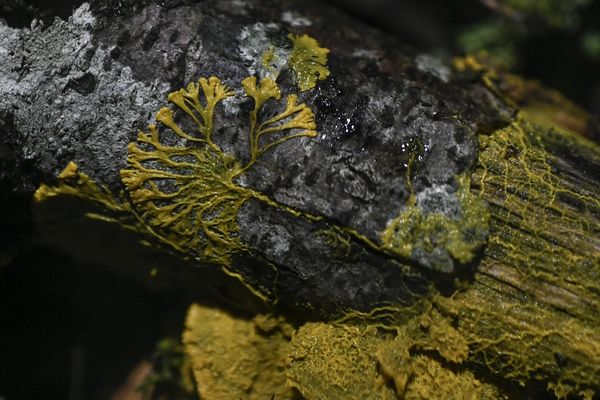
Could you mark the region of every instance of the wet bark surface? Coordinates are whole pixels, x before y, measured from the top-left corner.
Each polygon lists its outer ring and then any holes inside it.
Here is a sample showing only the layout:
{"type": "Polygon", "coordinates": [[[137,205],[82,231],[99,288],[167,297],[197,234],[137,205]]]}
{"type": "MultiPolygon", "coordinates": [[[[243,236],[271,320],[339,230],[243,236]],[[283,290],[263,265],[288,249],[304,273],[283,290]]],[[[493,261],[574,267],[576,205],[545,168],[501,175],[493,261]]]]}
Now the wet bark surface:
{"type": "MultiPolygon", "coordinates": [[[[239,214],[240,236],[253,250],[251,256],[239,256],[232,268],[271,299],[280,299],[283,305],[310,304],[321,316],[350,308],[363,310],[389,302],[410,303],[410,298],[426,289],[431,271],[450,273],[464,267],[440,248],[437,254],[422,253],[393,258],[350,237],[351,257],[339,260],[338,250],[317,233],[333,226],[351,230],[375,243],[411,195],[416,195],[424,212],[439,211],[451,218],[461,219],[455,195],[457,175],[469,170],[476,156],[476,133],[506,124],[511,113],[481,85],[454,78],[448,66],[432,57],[417,53],[324,4],[244,3],[213,2],[165,4],[140,4],[121,8],[99,2],[81,7],[67,21],[57,20],[48,25],[38,22],[29,29],[15,29],[3,25],[2,48],[6,55],[2,63],[2,123],[6,145],[13,159],[5,161],[3,176],[5,192],[31,193],[38,183],[51,181],[72,160],[98,184],[105,185],[115,194],[123,189],[118,172],[126,166],[127,146],[165,104],[166,94],[202,77],[217,76],[234,89],[246,77],[258,73],[265,43],[288,47],[287,33],[309,34],[331,50],[328,62],[330,77],[299,96],[314,112],[319,135],[315,139],[289,142],[264,155],[255,167],[238,179],[241,185],[266,194],[282,205],[323,218],[321,223],[286,216],[279,210],[249,201],[239,214]]],[[[247,110],[252,101],[234,99],[219,116],[214,139],[223,148],[241,160],[248,159],[247,110]]],[[[294,78],[285,67],[277,81],[283,93],[294,93],[294,78]]]]}

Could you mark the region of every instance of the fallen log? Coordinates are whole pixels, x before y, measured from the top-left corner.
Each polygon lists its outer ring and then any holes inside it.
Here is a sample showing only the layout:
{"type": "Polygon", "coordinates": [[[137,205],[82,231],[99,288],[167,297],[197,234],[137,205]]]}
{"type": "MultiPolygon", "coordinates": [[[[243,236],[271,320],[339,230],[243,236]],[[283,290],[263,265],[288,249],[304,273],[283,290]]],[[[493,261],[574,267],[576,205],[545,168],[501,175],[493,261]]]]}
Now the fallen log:
{"type": "MultiPolygon", "coordinates": [[[[429,397],[422,387],[459,387],[478,396],[536,395],[550,389],[557,397],[578,396],[589,398],[599,389],[600,341],[598,309],[600,262],[600,148],[590,137],[596,128],[587,115],[556,93],[497,70],[469,56],[451,63],[415,51],[321,3],[284,3],[208,1],[157,6],[140,2],[130,9],[114,9],[103,3],[80,6],[68,20],[22,30],[0,25],[0,126],[6,151],[0,170],[5,197],[35,195],[34,216],[45,241],[134,277],[174,284],[199,293],[202,303],[251,314],[271,312],[287,316],[297,330],[257,327],[266,340],[277,331],[277,365],[284,363],[282,385],[295,388],[307,398],[357,398],[377,387],[384,391],[376,398],[429,397]],[[306,354],[311,335],[333,350],[332,362],[321,363],[306,354]],[[344,369],[356,358],[372,375],[344,369]],[[425,379],[432,369],[447,374],[444,383],[425,379]],[[350,374],[354,385],[339,387],[338,374],[350,374]],[[354,340],[362,343],[348,352],[343,350],[354,340]]],[[[205,341],[220,330],[198,329],[197,324],[207,324],[206,312],[194,307],[185,338],[193,363],[202,397],[220,398],[206,387],[205,341]]],[[[265,392],[242,386],[256,397],[265,392]]],[[[253,324],[245,317],[240,332],[253,324]]]]}

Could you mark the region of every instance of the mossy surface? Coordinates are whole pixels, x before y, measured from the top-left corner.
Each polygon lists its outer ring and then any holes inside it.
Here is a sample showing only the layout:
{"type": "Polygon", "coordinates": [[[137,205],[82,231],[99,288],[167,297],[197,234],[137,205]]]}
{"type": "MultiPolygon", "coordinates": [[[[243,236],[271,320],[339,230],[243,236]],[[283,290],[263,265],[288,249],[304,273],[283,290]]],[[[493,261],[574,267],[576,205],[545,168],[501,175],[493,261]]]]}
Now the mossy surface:
{"type": "Polygon", "coordinates": [[[478,249],[484,245],[487,238],[489,214],[483,201],[477,196],[470,193],[470,180],[468,176],[462,176],[457,178],[458,188],[456,195],[460,208],[460,214],[453,218],[438,212],[425,213],[416,203],[407,205],[396,218],[391,221],[382,235],[383,248],[390,252],[395,253],[407,258],[420,258],[420,254],[429,254],[428,260],[430,268],[443,272],[453,272],[454,259],[463,264],[472,261],[478,249]]]}
{"type": "Polygon", "coordinates": [[[126,229],[148,235],[152,234],[145,223],[137,217],[132,208],[131,204],[124,198],[124,193],[116,197],[107,187],[96,184],[88,175],[81,171],[76,163],[70,162],[58,176],[56,185],[41,184],[34,194],[34,202],[41,202],[61,196],[71,196],[93,204],[93,207],[85,213],[85,217],[109,223],[115,223],[126,229]]]}
{"type": "Polygon", "coordinates": [[[293,42],[293,48],[289,60],[289,65],[294,72],[297,84],[300,91],[305,91],[315,87],[317,80],[323,80],[327,78],[330,73],[327,67],[327,59],[328,49],[320,47],[316,40],[307,35],[297,35],[291,34],[287,37],[293,42]]]}
{"type": "MultiPolygon", "coordinates": [[[[314,138],[317,134],[313,111],[293,93],[283,99],[279,85],[269,77],[258,79],[252,76],[242,80],[241,84],[244,95],[252,100],[254,106],[248,113],[247,149],[241,154],[225,151],[220,144],[223,138],[214,138],[218,121],[218,109],[225,100],[237,94],[215,76],[190,83],[187,87],[170,93],[167,98],[175,107],[163,107],[156,115],[156,121],[164,128],[151,124],[146,132],[139,132],[137,141],[128,145],[127,167],[120,172],[126,191],[117,197],[107,189],[97,185],[72,162],[60,175],[58,186],[41,185],[34,199],[40,201],[61,195],[74,196],[99,204],[108,215],[96,214],[88,216],[110,222],[124,223],[126,218],[115,219],[109,214],[117,212],[129,215],[128,227],[151,236],[167,246],[205,262],[224,266],[227,273],[245,282],[245,278],[237,271],[229,269],[233,255],[249,251],[248,246],[239,239],[237,216],[240,209],[248,200],[253,199],[298,217],[303,216],[311,220],[320,219],[276,202],[263,193],[244,186],[238,183],[265,153],[292,139],[314,138]],[[274,103],[280,102],[284,103],[278,107],[274,103]]],[[[324,79],[328,76],[326,55],[328,51],[307,35],[299,36],[289,35],[290,39],[295,45],[287,61],[296,72],[302,90],[309,90],[317,79],[324,79]]],[[[266,287],[251,287],[254,293],[265,300],[268,296],[266,287]]],[[[274,55],[267,55],[262,61],[268,64],[274,55]]]]}
{"type": "MultiPolygon", "coordinates": [[[[580,136],[576,127],[555,118],[556,105],[530,101],[509,126],[479,137],[480,152],[472,176],[459,175],[453,195],[459,205],[457,214],[423,212],[414,193],[382,236],[383,246],[350,228],[322,225],[314,231],[330,246],[339,250],[335,255],[347,261],[355,243],[380,253],[414,259],[415,251],[430,252],[441,247],[462,264],[474,260],[475,251],[484,244],[489,223],[490,240],[470,286],[448,298],[435,298],[432,305],[424,301],[421,309],[410,311],[391,305],[364,316],[356,313],[336,324],[308,323],[292,336],[292,345],[286,344],[291,334],[269,319],[240,322],[220,311],[197,308],[189,313],[196,322],[188,328],[187,352],[199,354],[196,378],[220,398],[251,392],[268,396],[283,387],[281,368],[285,368],[288,380],[307,398],[367,398],[375,393],[384,398],[419,396],[491,397],[496,389],[478,380],[467,370],[474,364],[485,374],[524,385],[540,382],[559,397],[576,396],[588,398],[599,388],[600,374],[598,299],[600,275],[600,197],[598,191],[600,152],[597,145],[580,136]],[[202,360],[217,358],[217,352],[223,364],[204,365],[202,360]],[[219,340],[223,332],[233,333],[219,340]]],[[[239,183],[239,178],[272,148],[293,139],[315,137],[316,129],[312,111],[292,93],[281,106],[281,89],[271,78],[242,80],[242,88],[254,105],[248,114],[248,148],[246,159],[225,152],[214,139],[217,105],[234,94],[216,77],[201,80],[168,96],[178,111],[162,108],[156,120],[167,128],[164,132],[153,125],[129,146],[128,168],[121,172],[127,191],[120,202],[71,163],[59,177],[58,187],[41,186],[36,200],[61,195],[77,196],[99,204],[108,210],[132,215],[132,229],[139,229],[184,252],[228,267],[233,255],[248,250],[238,236],[238,211],[249,199],[311,222],[323,222],[320,217],[295,210],[239,183]],[[262,112],[266,104],[280,106],[271,114],[262,112]]],[[[500,76],[470,57],[456,61],[460,69],[479,72],[486,86],[498,97],[516,107],[527,100],[514,95],[519,86],[500,87],[500,76]]],[[[447,263],[439,262],[433,268],[448,273],[447,263]]]]}
{"type": "Polygon", "coordinates": [[[113,195],[108,189],[95,183],[72,162],[59,174],[57,186],[40,185],[35,197],[36,202],[63,195],[81,198],[99,206],[98,212],[88,213],[87,217],[118,224],[148,236],[160,244],[203,262],[222,266],[224,272],[240,280],[258,297],[264,300],[271,299],[272,283],[250,285],[246,276],[230,268],[232,256],[251,251],[239,237],[238,212],[248,200],[253,199],[295,216],[318,221],[319,217],[306,214],[276,202],[261,192],[243,186],[237,182],[265,153],[289,140],[315,137],[317,134],[313,111],[294,94],[287,95],[283,109],[274,113],[270,103],[270,114],[265,115],[261,112],[266,103],[281,101],[282,95],[279,86],[268,77],[259,81],[254,77],[246,78],[241,82],[245,95],[253,101],[254,107],[248,114],[247,158],[243,160],[223,150],[213,138],[216,117],[215,110],[223,100],[235,94],[217,78],[213,77],[189,84],[186,88],[170,93],[168,98],[179,112],[165,106],[156,115],[156,120],[167,129],[150,124],[147,132],[140,132],[136,141],[128,146],[127,167],[120,172],[126,190],[118,196],[113,195]]]}
{"type": "Polygon", "coordinates": [[[524,385],[530,380],[544,380],[559,398],[577,394],[587,398],[600,379],[600,357],[599,306],[598,302],[600,267],[600,198],[597,186],[593,184],[600,166],[600,150],[597,145],[566,129],[541,127],[520,116],[512,125],[481,139],[482,150],[472,179],[481,196],[489,202],[492,217],[490,238],[476,283],[469,289],[455,298],[461,315],[459,329],[469,340],[473,358],[494,372],[524,385]]]}
{"type": "MultiPolygon", "coordinates": [[[[287,357],[287,374],[291,383],[308,399],[326,398],[331,399],[424,399],[495,399],[501,397],[499,391],[492,385],[481,382],[462,367],[461,363],[467,359],[468,349],[465,339],[451,326],[451,320],[441,315],[429,305],[422,310],[423,314],[409,318],[400,326],[377,327],[374,323],[342,324],[309,323],[300,328],[293,336],[287,357]]],[[[410,314],[416,310],[405,310],[410,314]]]]}
{"type": "Polygon", "coordinates": [[[62,195],[68,195],[83,198],[103,205],[106,209],[114,211],[128,211],[128,205],[114,199],[113,194],[105,187],[98,186],[90,177],[79,169],[76,163],[70,162],[58,176],[58,183],[54,186],[42,184],[34,194],[34,201],[40,202],[50,198],[62,195]]]}
{"type": "MultiPolygon", "coordinates": [[[[473,125],[455,117],[438,121],[428,105],[436,90],[419,92],[421,108],[407,94],[397,101],[374,99],[373,108],[407,109],[414,114],[429,113],[412,122],[406,121],[393,128],[394,120],[371,145],[365,146],[366,134],[358,124],[359,114],[372,119],[365,96],[354,97],[350,106],[341,98],[338,83],[329,78],[328,51],[309,35],[291,35],[277,39],[272,24],[255,23],[240,30],[240,53],[246,60],[251,54],[263,69],[288,67],[293,76],[276,80],[277,70],[240,79],[241,88],[235,91],[217,76],[202,78],[168,95],[171,106],[158,110],[156,121],[127,146],[127,166],[119,172],[125,190],[117,201],[144,235],[187,258],[222,266],[224,272],[240,280],[262,300],[306,309],[313,316],[338,316],[348,310],[363,310],[391,303],[407,304],[427,291],[430,283],[425,272],[455,273],[455,267],[470,263],[487,235],[485,206],[469,194],[466,173],[475,153],[473,125]],[[317,112],[328,130],[317,136],[317,112]],[[308,252],[312,266],[298,262],[308,252]],[[354,155],[335,161],[341,153],[354,155]]],[[[68,189],[64,186],[54,189],[54,194],[75,195],[104,205],[84,188],[77,194],[78,182],[70,180],[68,189]]],[[[367,78],[368,91],[375,91],[383,82],[367,78]]],[[[445,113],[456,113],[454,107],[434,105],[445,113]]],[[[457,108],[468,107],[462,99],[457,108]]]]}
{"type": "Polygon", "coordinates": [[[286,373],[291,384],[299,390],[306,399],[396,399],[394,389],[386,385],[383,377],[379,373],[374,355],[380,342],[374,327],[338,326],[319,323],[307,323],[294,336],[286,360],[286,373]]]}
{"type": "MultiPolygon", "coordinates": [[[[458,125],[478,126],[483,112],[463,121],[470,89],[439,86],[429,75],[410,76],[412,65],[403,59],[389,65],[360,57],[340,57],[350,77],[342,83],[320,82],[326,51],[312,49],[295,57],[301,63],[307,61],[306,84],[317,89],[301,95],[319,105],[323,119],[330,115],[336,121],[323,144],[350,155],[348,166],[321,176],[318,164],[306,175],[301,161],[293,164],[290,181],[273,179],[273,186],[296,185],[284,205],[264,195],[269,191],[250,188],[262,181],[241,179],[268,150],[285,142],[298,151],[280,154],[286,167],[316,142],[309,119],[300,118],[302,126],[284,127],[298,117],[311,115],[292,94],[281,103],[281,91],[274,79],[246,78],[241,85],[249,101],[228,115],[240,115],[249,128],[246,153],[237,146],[222,146],[227,129],[219,131],[218,109],[222,104],[231,109],[232,92],[216,77],[200,80],[170,96],[174,109],[162,109],[156,118],[164,129],[152,127],[130,146],[129,163],[123,174],[128,191],[121,200],[110,199],[111,194],[69,165],[59,179],[59,187],[39,189],[40,198],[61,195],[84,197],[112,211],[130,213],[144,232],[200,259],[229,266],[233,256],[248,250],[238,235],[240,208],[249,203],[308,223],[314,230],[295,231],[289,244],[322,244],[300,240],[317,231],[342,260],[335,271],[329,262],[288,271],[306,291],[309,302],[316,296],[312,283],[349,272],[359,278],[354,281],[334,278],[323,294],[347,306],[354,293],[365,292],[368,299],[388,288],[374,278],[379,260],[410,258],[416,265],[413,239],[426,252],[439,245],[458,261],[472,262],[475,249],[465,229],[452,226],[464,213],[470,199],[490,202],[491,237],[470,286],[447,299],[438,298],[414,312],[393,305],[353,321],[307,324],[292,336],[292,345],[282,344],[291,336],[282,322],[266,317],[242,321],[216,310],[199,312],[195,333],[189,338],[189,352],[198,351],[201,360],[227,358],[214,371],[226,371],[220,376],[211,375],[211,367],[200,364],[198,374],[220,394],[233,387],[270,396],[262,381],[281,382],[281,375],[270,375],[281,368],[281,359],[287,354],[289,376],[301,392],[318,397],[329,388],[321,382],[334,382],[332,396],[347,396],[348,389],[338,385],[341,374],[361,394],[374,388],[392,396],[456,397],[482,397],[496,390],[477,380],[467,371],[477,364],[478,377],[492,376],[525,385],[542,383],[559,396],[589,396],[598,389],[598,231],[598,148],[575,135],[572,128],[556,129],[556,109],[529,103],[511,126],[499,130],[494,116],[482,135],[479,162],[469,184],[452,188],[457,200],[465,192],[466,207],[459,200],[460,213],[451,216],[409,207],[419,207],[417,196],[406,204],[402,182],[402,158],[394,159],[392,154],[412,137],[438,139],[437,168],[451,171],[423,177],[422,185],[446,183],[471,167],[469,155],[446,158],[442,155],[468,147],[469,141],[454,141],[453,137],[472,138],[473,131],[457,129],[458,125]],[[308,197],[322,201],[317,192],[307,195],[296,187],[319,184],[329,190],[328,179],[337,174],[356,201],[336,195],[329,197],[336,208],[346,202],[381,206],[374,199],[399,199],[391,212],[385,212],[395,226],[389,250],[376,243],[380,229],[360,231],[348,221],[293,200],[308,197]],[[376,197],[383,176],[391,170],[401,178],[385,188],[397,190],[376,197]],[[380,75],[384,68],[403,74],[400,85],[392,85],[393,77],[380,75]],[[332,227],[318,218],[319,212],[350,228],[332,227]],[[351,264],[350,258],[374,254],[361,264],[351,264]],[[392,219],[404,210],[409,212],[403,224],[392,219]],[[370,90],[351,90],[356,81],[370,90]],[[371,173],[364,165],[383,170],[383,174],[371,173]],[[240,360],[248,360],[242,368],[231,370],[240,360]],[[292,208],[316,210],[312,216],[292,208]],[[376,160],[390,161],[395,170],[376,160]],[[365,68],[364,76],[353,72],[365,68]],[[271,130],[271,122],[282,130],[271,130]],[[360,148],[364,158],[355,157],[360,148]],[[439,106],[438,100],[453,106],[439,106]]],[[[211,65],[222,39],[184,47],[192,62],[194,46],[208,56],[200,65],[211,65]]],[[[485,85],[502,100],[503,88],[498,87],[497,75],[480,66],[485,85]]],[[[413,288],[402,274],[390,275],[391,286],[413,288]]],[[[267,70],[277,62],[276,53],[267,51],[260,61],[267,70]]],[[[209,27],[223,25],[224,19],[206,18],[201,22],[209,27]]],[[[228,57],[215,67],[221,77],[231,77],[218,69],[232,61],[228,57]]],[[[305,247],[307,253],[330,256],[316,247],[305,247]]],[[[346,214],[359,221],[355,208],[347,207],[346,214]]],[[[282,237],[271,240],[285,254],[282,237]]],[[[264,269],[245,270],[260,276],[264,269]]],[[[385,303],[392,297],[381,296],[376,300],[385,303]]],[[[399,261],[390,269],[407,267],[399,261]]],[[[374,214],[365,212],[361,224],[374,214]]],[[[327,152],[318,162],[332,159],[327,152]]],[[[282,169],[273,157],[274,170],[282,169]]]]}
{"type": "MultiPolygon", "coordinates": [[[[378,368],[393,383],[398,396],[405,398],[499,398],[508,395],[491,386],[469,380],[470,372],[459,370],[462,365],[477,366],[484,374],[515,383],[526,390],[540,384],[559,398],[578,398],[591,399],[598,390],[600,357],[599,307],[598,303],[600,264],[600,196],[597,185],[600,162],[600,148],[581,134],[585,132],[581,111],[570,113],[579,123],[574,124],[572,119],[557,118],[563,100],[544,90],[543,98],[533,99],[525,93],[504,99],[527,105],[510,126],[480,137],[480,153],[471,178],[472,196],[489,204],[490,238],[473,283],[448,298],[434,295],[432,307],[420,309],[382,310],[362,316],[349,316],[346,322],[366,321],[367,327],[357,331],[360,336],[377,326],[388,334],[371,334],[370,339],[379,343],[364,345],[367,355],[376,347],[378,368]]],[[[290,369],[303,379],[296,379],[307,387],[312,386],[309,372],[290,369]]],[[[318,364],[314,367],[323,376],[337,376],[333,367],[318,364]]],[[[501,78],[489,71],[483,72],[490,85],[496,85],[501,78]]],[[[376,379],[366,378],[360,384],[379,386],[376,379]]],[[[500,95],[507,96],[506,87],[492,89],[500,95]]],[[[345,349],[348,344],[335,341],[331,344],[345,349]]],[[[365,354],[347,357],[360,360],[365,354]]],[[[362,361],[366,369],[370,363],[362,361]]]]}
{"type": "Polygon", "coordinates": [[[600,356],[600,306],[598,301],[600,268],[600,194],[598,187],[600,164],[600,147],[585,137],[591,123],[588,115],[557,92],[543,88],[538,82],[529,82],[513,75],[501,73],[471,57],[457,61],[458,69],[480,72],[484,84],[501,99],[519,110],[512,124],[489,135],[479,135],[480,152],[471,177],[471,185],[474,192],[489,204],[490,220],[490,237],[473,282],[466,290],[460,291],[447,301],[438,301],[438,307],[457,316],[457,329],[469,344],[470,360],[493,374],[526,387],[534,382],[544,385],[559,398],[575,397],[589,399],[598,391],[600,356]]]}
{"type": "Polygon", "coordinates": [[[281,99],[281,93],[276,83],[267,77],[258,83],[254,76],[246,79],[241,83],[245,93],[254,100],[254,108],[250,113],[249,151],[250,159],[243,164],[233,155],[225,153],[213,139],[215,109],[219,102],[234,94],[217,77],[207,79],[203,78],[187,87],[169,95],[169,101],[174,104],[192,120],[196,131],[190,134],[175,121],[174,112],[168,108],[161,109],[157,114],[156,119],[182,140],[184,144],[168,145],[162,143],[156,126],[150,125],[148,134],[141,132],[138,137],[138,143],[129,145],[128,167],[120,173],[135,208],[163,241],[180,250],[198,254],[203,260],[229,266],[231,254],[245,251],[244,245],[236,235],[238,228],[236,217],[241,206],[252,197],[273,205],[278,205],[266,196],[237,184],[236,178],[252,167],[260,156],[273,147],[291,139],[316,136],[316,127],[311,110],[304,103],[298,104],[296,95],[288,95],[283,112],[265,120],[259,120],[258,113],[267,101],[281,99]]]}
{"type": "Polygon", "coordinates": [[[223,311],[198,305],[192,305],[188,312],[183,340],[186,352],[189,356],[200,397],[207,400],[237,399],[263,400],[272,398],[285,400],[298,399],[296,392],[287,384],[284,372],[284,355],[287,350],[292,330],[291,326],[282,320],[269,315],[258,315],[252,320],[237,318],[223,311]]]}

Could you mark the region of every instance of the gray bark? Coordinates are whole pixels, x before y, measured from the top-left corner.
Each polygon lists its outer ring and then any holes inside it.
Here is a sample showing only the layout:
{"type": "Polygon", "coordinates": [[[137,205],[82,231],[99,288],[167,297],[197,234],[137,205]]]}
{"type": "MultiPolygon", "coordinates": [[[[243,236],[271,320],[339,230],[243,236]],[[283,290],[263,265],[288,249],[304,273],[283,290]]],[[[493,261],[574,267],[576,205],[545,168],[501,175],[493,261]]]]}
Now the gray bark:
{"type": "MultiPolygon", "coordinates": [[[[300,96],[315,113],[319,137],[287,142],[263,156],[253,169],[240,178],[239,184],[260,191],[281,204],[323,218],[314,223],[250,199],[239,213],[240,238],[254,251],[236,256],[231,269],[257,290],[286,308],[321,317],[349,309],[365,310],[388,303],[409,304],[435,280],[451,280],[453,274],[467,269],[439,246],[429,253],[415,253],[406,258],[391,256],[349,236],[350,252],[341,257],[319,232],[334,227],[349,228],[379,245],[381,233],[407,202],[410,182],[423,213],[438,212],[460,221],[461,211],[456,195],[456,176],[470,169],[476,157],[476,135],[508,123],[512,112],[472,77],[457,76],[440,60],[408,49],[400,43],[322,3],[205,1],[197,4],[182,2],[175,6],[138,3],[123,9],[111,8],[109,3],[82,4],[67,21],[56,19],[50,26],[34,21],[30,28],[16,29],[0,24],[0,126],[5,152],[0,173],[4,193],[32,193],[40,182],[51,182],[70,161],[75,161],[81,170],[116,194],[124,189],[118,172],[126,166],[127,145],[152,121],[154,113],[166,103],[166,94],[202,77],[218,76],[239,94],[220,111],[215,138],[219,145],[242,160],[247,159],[247,112],[253,105],[241,97],[239,81],[260,71],[260,56],[266,43],[280,43],[285,48],[287,33],[309,34],[330,50],[329,61],[330,77],[300,96]],[[421,143],[413,173],[406,179],[409,160],[415,152],[410,143],[421,143]]],[[[297,92],[292,75],[285,68],[277,79],[283,93],[297,92]]],[[[42,230],[60,225],[64,218],[54,210],[50,220],[42,216],[42,230]]],[[[69,235],[52,230],[50,237],[64,242],[69,235]]],[[[214,270],[217,266],[202,266],[203,271],[214,270]]],[[[200,256],[200,249],[187,255],[200,256]]]]}

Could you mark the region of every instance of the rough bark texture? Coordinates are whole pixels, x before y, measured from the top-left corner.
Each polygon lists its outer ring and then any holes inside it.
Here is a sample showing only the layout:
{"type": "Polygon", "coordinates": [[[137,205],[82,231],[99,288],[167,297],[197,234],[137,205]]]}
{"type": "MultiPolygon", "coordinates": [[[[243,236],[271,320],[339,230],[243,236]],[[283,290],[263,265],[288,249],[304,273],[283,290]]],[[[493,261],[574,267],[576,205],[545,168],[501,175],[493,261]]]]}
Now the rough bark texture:
{"type": "MultiPolygon", "coordinates": [[[[280,299],[283,305],[305,305],[323,316],[348,308],[365,310],[382,303],[410,303],[412,296],[426,290],[428,270],[450,273],[460,266],[442,245],[429,252],[414,252],[403,259],[382,254],[380,234],[408,201],[411,191],[423,213],[440,212],[459,221],[462,213],[456,194],[456,176],[469,169],[476,156],[476,131],[507,123],[508,113],[480,84],[448,83],[451,71],[437,60],[402,52],[380,33],[355,23],[321,4],[307,4],[307,16],[285,12],[286,5],[244,3],[237,7],[220,2],[172,7],[150,5],[122,15],[91,12],[87,6],[81,6],[67,22],[57,20],[52,26],[20,31],[3,26],[2,113],[10,124],[6,137],[18,163],[28,162],[34,166],[29,174],[17,165],[18,174],[5,174],[5,179],[22,178],[11,186],[17,190],[32,190],[38,180],[50,181],[72,160],[98,184],[105,185],[115,194],[123,188],[118,172],[126,166],[127,146],[163,104],[167,93],[202,77],[217,76],[239,92],[239,82],[251,74],[261,74],[261,55],[273,45],[288,50],[287,32],[306,33],[319,39],[321,45],[332,49],[328,63],[331,76],[300,96],[315,113],[318,137],[288,142],[265,154],[255,166],[238,179],[240,185],[261,192],[284,206],[317,216],[322,220],[315,223],[250,199],[237,215],[241,239],[253,251],[236,254],[230,269],[271,300],[280,299]],[[346,243],[349,255],[340,259],[338,245],[331,245],[331,236],[346,243]],[[338,227],[357,234],[332,231],[338,227]],[[364,242],[375,242],[371,249],[364,242]]],[[[239,95],[227,103],[217,121],[215,140],[223,149],[242,160],[248,159],[247,112],[253,103],[239,95]]],[[[288,67],[279,74],[278,83],[283,93],[295,93],[295,83],[288,67]]],[[[191,254],[201,256],[203,249],[189,249],[191,254]]]]}
{"type": "MultiPolygon", "coordinates": [[[[31,195],[40,183],[53,183],[59,188],[33,209],[47,240],[69,248],[80,257],[105,257],[105,262],[141,276],[157,270],[173,276],[172,281],[204,292],[204,300],[228,299],[231,307],[257,310],[261,303],[246,288],[295,319],[328,319],[349,313],[376,311],[405,343],[370,329],[331,334],[328,327],[308,326],[291,338],[287,378],[306,398],[324,396],[306,377],[320,375],[335,388],[335,366],[301,364],[307,329],[330,334],[333,347],[357,337],[370,343],[359,358],[367,365],[381,365],[359,390],[390,380],[395,389],[382,387],[390,398],[420,391],[409,382],[428,382],[423,371],[443,369],[459,382],[465,381],[465,392],[536,394],[547,387],[558,396],[592,396],[600,380],[599,284],[600,255],[600,149],[580,134],[589,129],[586,116],[559,96],[464,58],[454,68],[433,57],[413,51],[321,3],[204,1],[200,3],[136,4],[126,8],[112,8],[109,2],[80,6],[68,20],[22,30],[0,25],[0,132],[3,141],[0,180],[5,198],[31,195]],[[249,76],[273,77],[283,96],[294,94],[313,112],[318,135],[287,140],[264,154],[242,174],[234,176],[229,187],[245,195],[226,224],[187,236],[154,219],[126,179],[136,168],[131,145],[165,104],[168,93],[214,75],[235,92],[216,107],[213,141],[228,157],[230,169],[254,160],[248,133],[252,123],[248,118],[256,103],[241,90],[241,82],[249,76]],[[328,50],[328,77],[303,91],[289,63],[276,64],[293,52],[290,34],[308,34],[328,50]],[[435,327],[467,346],[459,358],[448,356],[448,344],[438,344],[435,327]],[[424,303],[430,304],[420,317],[397,316],[406,307],[421,310],[424,303]],[[468,369],[499,388],[481,386],[468,369]],[[57,183],[56,178],[70,161],[77,163],[57,183]],[[193,267],[201,273],[192,283],[186,276],[193,267]],[[234,243],[220,249],[215,243],[234,243]]],[[[286,101],[269,100],[257,115],[264,119],[282,112],[286,101]]],[[[161,126],[161,142],[179,149],[193,145],[178,138],[161,126]]],[[[173,190],[166,179],[144,189],[173,190]]],[[[216,221],[226,205],[199,222],[216,221]]],[[[375,314],[361,314],[359,319],[379,323],[375,314]]],[[[190,152],[175,161],[190,162],[190,152]]],[[[327,392],[329,396],[347,397],[347,393],[327,392]]],[[[188,129],[182,114],[175,121],[188,129]]],[[[160,159],[150,166],[161,171],[160,159]]]]}

